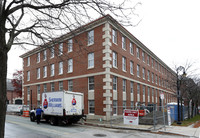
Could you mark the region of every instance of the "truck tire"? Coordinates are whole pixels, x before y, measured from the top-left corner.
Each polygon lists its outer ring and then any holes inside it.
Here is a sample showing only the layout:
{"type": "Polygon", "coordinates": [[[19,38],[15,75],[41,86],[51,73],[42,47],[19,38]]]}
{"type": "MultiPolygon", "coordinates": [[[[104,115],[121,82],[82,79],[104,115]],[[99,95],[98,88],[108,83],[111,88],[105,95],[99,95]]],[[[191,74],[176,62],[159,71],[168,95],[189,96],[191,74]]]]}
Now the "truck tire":
{"type": "Polygon", "coordinates": [[[50,124],[55,126],[55,124],[56,126],[58,122],[56,117],[51,117],[50,120],[50,124]]]}
{"type": "Polygon", "coordinates": [[[32,112],[30,115],[30,120],[31,122],[35,122],[35,118],[36,119],[34,114],[32,112]]]}

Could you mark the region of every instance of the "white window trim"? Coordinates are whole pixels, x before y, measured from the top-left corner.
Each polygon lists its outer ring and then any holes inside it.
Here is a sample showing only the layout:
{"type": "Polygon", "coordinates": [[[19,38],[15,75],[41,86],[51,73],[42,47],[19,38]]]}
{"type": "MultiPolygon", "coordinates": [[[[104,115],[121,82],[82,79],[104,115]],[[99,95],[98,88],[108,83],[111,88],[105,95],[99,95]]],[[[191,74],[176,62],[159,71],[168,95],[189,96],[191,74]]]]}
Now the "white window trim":
{"type": "Polygon", "coordinates": [[[74,40],[70,39],[68,41],[68,53],[73,52],[73,41],[74,40]],[[69,47],[71,47],[70,49],[69,51],[69,47]]]}
{"type": "Polygon", "coordinates": [[[94,44],[94,30],[89,30],[91,31],[88,31],[87,35],[88,39],[87,37],[88,41],[87,43],[89,44],[86,46],[90,46],[94,44]],[[92,32],[93,32],[93,42],[91,43],[89,43],[89,33],[92,32]]]}
{"type": "Polygon", "coordinates": [[[44,66],[43,69],[43,78],[46,78],[47,76],[47,66],[44,66]],[[45,72],[46,72],[46,73],[45,74],[45,72]]]}
{"type": "Polygon", "coordinates": [[[55,65],[53,64],[50,65],[51,72],[51,76],[54,76],[55,74],[55,65]],[[53,75],[52,72],[52,66],[53,68],[53,75]]]}
{"type": "Polygon", "coordinates": [[[59,63],[59,75],[62,75],[63,73],[63,62],[60,62],[59,63]],[[62,69],[60,73],[60,68],[62,69]],[[60,66],[61,64],[62,63],[62,66],[60,66]],[[61,68],[61,67],[62,67],[62,68],[61,68]]]}
{"type": "Polygon", "coordinates": [[[63,54],[63,43],[60,43],[59,46],[58,51],[59,49],[58,54],[59,52],[58,56],[64,55],[63,54]]]}
{"type": "Polygon", "coordinates": [[[94,53],[89,53],[88,56],[88,69],[90,69],[94,68],[94,63],[95,65],[94,60],[94,53]],[[93,55],[93,59],[89,59],[89,56],[90,54],[93,55]],[[91,66],[90,67],[89,61],[93,61],[93,65],[91,66]]]}
{"type": "Polygon", "coordinates": [[[72,73],[73,71],[73,59],[68,59],[68,73],[72,73]],[[71,61],[71,67],[70,65],[71,69],[70,71],[69,64],[70,66],[69,61],[71,61]]]}

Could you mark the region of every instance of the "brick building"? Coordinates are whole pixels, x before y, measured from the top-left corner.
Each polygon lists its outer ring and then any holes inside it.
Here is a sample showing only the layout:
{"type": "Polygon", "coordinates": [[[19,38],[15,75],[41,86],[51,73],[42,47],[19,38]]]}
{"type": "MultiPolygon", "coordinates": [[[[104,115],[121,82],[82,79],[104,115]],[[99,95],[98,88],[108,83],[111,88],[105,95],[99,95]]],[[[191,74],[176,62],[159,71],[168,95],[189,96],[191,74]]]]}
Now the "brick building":
{"type": "Polygon", "coordinates": [[[165,95],[165,103],[174,101],[176,100],[174,91],[170,82],[175,75],[173,71],[151,51],[114,19],[109,14],[77,29],[59,38],[57,38],[56,43],[49,43],[44,46],[34,49],[20,56],[23,60],[23,92],[24,104],[30,104],[31,98],[33,106],[37,106],[37,104],[41,104],[41,93],[45,91],[51,91],[66,90],[84,93],[84,102],[85,112],[88,116],[88,118],[101,118],[109,120],[112,115],[122,115],[122,110],[119,110],[118,107],[133,107],[136,102],[145,104],[146,105],[154,103],[160,105],[159,96],[161,92],[165,95]]]}

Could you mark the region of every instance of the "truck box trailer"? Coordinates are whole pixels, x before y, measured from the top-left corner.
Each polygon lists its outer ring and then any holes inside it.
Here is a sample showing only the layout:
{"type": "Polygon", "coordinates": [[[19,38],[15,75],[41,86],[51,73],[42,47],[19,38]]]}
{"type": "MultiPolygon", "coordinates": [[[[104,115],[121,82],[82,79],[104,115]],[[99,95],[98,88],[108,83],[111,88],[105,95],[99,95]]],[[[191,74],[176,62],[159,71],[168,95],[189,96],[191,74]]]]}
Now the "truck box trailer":
{"type": "MultiPolygon", "coordinates": [[[[78,92],[64,91],[58,91],[54,92],[46,92],[42,93],[42,108],[43,112],[42,119],[44,119],[52,125],[56,125],[62,123],[66,124],[77,123],[81,118],[85,119],[86,116],[84,114],[84,97],[83,93],[78,92]]],[[[35,121],[36,117],[36,113],[33,109],[30,113],[30,119],[31,121],[35,121]]]]}

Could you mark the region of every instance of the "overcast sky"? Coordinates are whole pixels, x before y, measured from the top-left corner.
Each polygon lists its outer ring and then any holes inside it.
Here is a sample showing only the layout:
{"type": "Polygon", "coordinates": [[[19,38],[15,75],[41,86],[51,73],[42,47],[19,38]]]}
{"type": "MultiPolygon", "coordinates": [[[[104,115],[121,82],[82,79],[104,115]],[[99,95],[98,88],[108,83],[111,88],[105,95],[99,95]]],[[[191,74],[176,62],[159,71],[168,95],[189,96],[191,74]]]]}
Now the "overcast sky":
{"type": "MultiPolygon", "coordinates": [[[[173,69],[175,65],[180,67],[180,65],[185,66],[186,62],[193,63],[193,67],[189,70],[195,70],[195,74],[200,74],[200,28],[200,0],[141,0],[142,5],[137,6],[137,12],[140,16],[137,19],[133,18],[133,22],[137,23],[138,20],[142,19],[139,25],[135,27],[128,27],[127,29],[146,46],[160,58],[164,62],[173,69]]],[[[8,66],[8,78],[12,78],[13,72],[17,69],[22,69],[22,59],[19,58],[19,56],[26,52],[18,47],[13,47],[9,53],[8,66]]]]}

